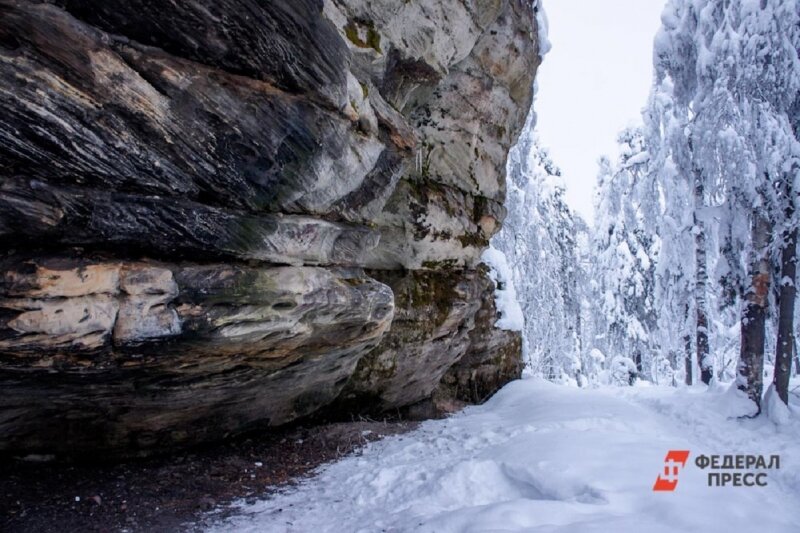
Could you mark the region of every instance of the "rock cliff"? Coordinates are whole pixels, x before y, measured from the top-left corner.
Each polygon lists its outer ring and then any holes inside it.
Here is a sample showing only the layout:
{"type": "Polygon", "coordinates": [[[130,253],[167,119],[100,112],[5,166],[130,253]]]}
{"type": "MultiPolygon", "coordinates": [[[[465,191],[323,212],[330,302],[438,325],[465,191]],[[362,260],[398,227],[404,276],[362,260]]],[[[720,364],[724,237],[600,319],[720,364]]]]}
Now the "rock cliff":
{"type": "Polygon", "coordinates": [[[502,222],[506,156],[526,120],[539,58],[534,13],[525,0],[197,0],[189,2],[138,0],[0,0],[0,407],[0,453],[78,456],[102,452],[111,456],[144,454],[221,438],[298,419],[325,407],[342,410],[393,409],[424,401],[443,386],[459,398],[478,401],[520,373],[519,335],[494,329],[493,285],[478,261],[483,250],[502,222]]]}

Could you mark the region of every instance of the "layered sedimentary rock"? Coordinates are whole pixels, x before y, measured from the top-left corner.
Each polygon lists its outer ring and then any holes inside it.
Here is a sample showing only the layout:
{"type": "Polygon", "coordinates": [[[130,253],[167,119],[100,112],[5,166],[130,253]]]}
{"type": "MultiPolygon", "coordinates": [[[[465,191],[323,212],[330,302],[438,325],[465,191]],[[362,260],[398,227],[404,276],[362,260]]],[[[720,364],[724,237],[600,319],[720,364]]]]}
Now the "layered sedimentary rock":
{"type": "Polygon", "coordinates": [[[404,407],[429,397],[442,381],[466,380],[485,396],[519,372],[519,336],[494,329],[493,286],[479,266],[479,256],[503,220],[505,158],[525,121],[539,58],[532,7],[525,1],[206,0],[157,3],[133,0],[0,0],[0,349],[0,453],[78,455],[102,449],[112,455],[142,454],[215,439],[304,417],[326,406],[344,409],[404,407]]]}

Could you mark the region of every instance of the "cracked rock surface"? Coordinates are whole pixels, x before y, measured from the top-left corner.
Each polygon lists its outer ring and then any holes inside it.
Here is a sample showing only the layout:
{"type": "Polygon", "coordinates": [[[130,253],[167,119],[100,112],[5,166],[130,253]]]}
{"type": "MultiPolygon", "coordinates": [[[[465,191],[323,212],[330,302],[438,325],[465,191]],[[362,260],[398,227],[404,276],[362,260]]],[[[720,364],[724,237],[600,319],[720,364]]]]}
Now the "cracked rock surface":
{"type": "Polygon", "coordinates": [[[524,0],[427,0],[419,2],[348,0],[207,0],[155,3],[144,0],[0,0],[0,390],[0,454],[79,456],[101,451],[111,457],[150,454],[283,424],[326,408],[346,411],[405,408],[463,381],[455,397],[470,399],[462,387],[473,387],[483,397],[519,374],[519,337],[494,328],[493,288],[480,264],[480,256],[505,217],[505,160],[528,115],[539,57],[535,16],[524,0]]]}

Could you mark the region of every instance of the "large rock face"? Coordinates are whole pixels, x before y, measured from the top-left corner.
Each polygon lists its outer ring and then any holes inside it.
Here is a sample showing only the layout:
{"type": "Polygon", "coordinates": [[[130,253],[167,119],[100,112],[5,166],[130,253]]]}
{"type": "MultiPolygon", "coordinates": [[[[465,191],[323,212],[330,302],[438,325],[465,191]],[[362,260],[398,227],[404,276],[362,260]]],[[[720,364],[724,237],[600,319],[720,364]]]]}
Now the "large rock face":
{"type": "Polygon", "coordinates": [[[505,160],[530,108],[533,78],[539,62],[534,15],[525,0],[374,0],[205,0],[157,3],[135,0],[0,0],[0,291],[0,453],[80,455],[102,450],[111,455],[141,454],[214,439],[297,419],[330,404],[342,409],[399,408],[428,398],[442,383],[470,383],[485,396],[519,372],[519,337],[494,329],[493,288],[478,260],[503,218],[505,160]]]}

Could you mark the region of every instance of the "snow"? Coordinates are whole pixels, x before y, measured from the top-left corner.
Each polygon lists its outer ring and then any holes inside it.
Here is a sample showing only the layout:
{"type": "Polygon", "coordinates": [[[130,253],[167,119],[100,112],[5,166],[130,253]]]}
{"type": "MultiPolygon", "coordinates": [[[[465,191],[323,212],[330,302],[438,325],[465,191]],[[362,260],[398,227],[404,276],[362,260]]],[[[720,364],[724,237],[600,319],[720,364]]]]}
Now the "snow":
{"type": "Polygon", "coordinates": [[[610,384],[627,385],[630,381],[632,376],[636,376],[638,374],[636,365],[634,361],[627,357],[618,355],[613,358],[607,371],[608,373],[608,379],[610,384]]]}
{"type": "Polygon", "coordinates": [[[789,408],[780,398],[777,392],[774,384],[770,385],[764,398],[765,409],[765,413],[770,420],[777,425],[782,426],[788,424],[791,419],[791,413],[789,408]]]}
{"type": "Polygon", "coordinates": [[[627,159],[624,164],[624,168],[630,168],[634,167],[638,165],[646,164],[650,159],[650,155],[647,151],[643,151],[632,156],[627,159]]]}
{"type": "Polygon", "coordinates": [[[514,286],[512,271],[505,255],[502,251],[490,246],[483,252],[481,260],[490,267],[489,276],[495,284],[495,305],[500,316],[495,324],[498,329],[516,331],[522,331],[524,327],[524,316],[517,298],[516,290],[514,286]]]}
{"type": "Polygon", "coordinates": [[[322,468],[317,476],[292,489],[251,505],[237,503],[235,516],[212,525],[211,532],[370,532],[374,531],[469,532],[497,531],[606,532],[768,531],[774,533],[800,531],[800,459],[798,405],[785,414],[793,419],[791,425],[776,425],[767,418],[747,419],[730,418],[740,407],[738,395],[724,387],[612,387],[588,389],[556,385],[534,377],[509,384],[483,406],[472,407],[449,419],[425,422],[418,430],[367,445],[363,453],[322,468]],[[697,467],[693,460],[701,454],[780,454],[780,470],[768,470],[767,487],[708,487],[706,471],[697,467]],[[691,451],[675,492],[653,492],[656,476],[662,472],[666,453],[669,449],[691,451]]]}
{"type": "Polygon", "coordinates": [[[534,0],[533,5],[536,15],[538,38],[539,55],[543,58],[552,49],[552,45],[549,39],[549,22],[544,8],[540,0],[534,0]]]}

